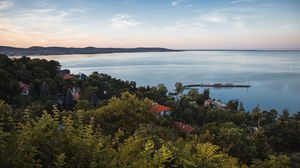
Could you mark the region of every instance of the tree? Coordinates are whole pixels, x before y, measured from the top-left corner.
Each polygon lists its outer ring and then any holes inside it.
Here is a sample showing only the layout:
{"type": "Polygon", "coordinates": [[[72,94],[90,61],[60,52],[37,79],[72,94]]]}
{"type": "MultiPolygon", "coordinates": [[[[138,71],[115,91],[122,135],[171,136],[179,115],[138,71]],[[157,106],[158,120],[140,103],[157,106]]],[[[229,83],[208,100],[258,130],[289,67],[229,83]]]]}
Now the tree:
{"type": "Polygon", "coordinates": [[[114,97],[108,101],[108,104],[102,107],[95,112],[95,119],[96,123],[100,125],[104,132],[108,134],[113,134],[119,129],[123,130],[126,135],[130,135],[128,134],[133,133],[140,123],[146,123],[154,120],[154,114],[150,113],[151,104],[148,103],[147,100],[139,100],[136,96],[129,93],[130,92],[124,92],[120,98],[114,97]]]}
{"type": "Polygon", "coordinates": [[[252,144],[252,139],[247,136],[247,134],[244,129],[241,128],[231,122],[228,122],[224,123],[219,123],[221,124],[214,123],[210,123],[203,126],[202,132],[204,133],[207,131],[209,131],[212,140],[211,142],[221,147],[221,149],[232,156],[239,158],[243,163],[250,163],[255,156],[255,147],[253,143],[252,144]]]}
{"type": "Polygon", "coordinates": [[[183,89],[184,89],[182,83],[180,82],[176,82],[175,85],[175,90],[177,94],[178,94],[182,93],[183,89]]]}
{"type": "Polygon", "coordinates": [[[289,119],[289,113],[287,109],[284,109],[282,113],[282,115],[280,115],[279,120],[279,121],[284,122],[288,121],[289,119]]]}
{"type": "Polygon", "coordinates": [[[251,114],[255,123],[255,126],[258,128],[260,128],[262,119],[263,119],[263,115],[259,106],[258,105],[252,110],[251,114]]]}
{"type": "Polygon", "coordinates": [[[65,104],[65,108],[68,110],[72,110],[74,106],[74,102],[72,93],[70,88],[69,88],[65,97],[65,102],[64,100],[65,104]]]}
{"type": "Polygon", "coordinates": [[[251,168],[290,168],[290,164],[291,165],[289,157],[288,157],[285,155],[281,155],[277,156],[273,155],[270,155],[269,158],[263,161],[261,160],[255,160],[253,163],[250,167],[251,168]]]}
{"type": "Polygon", "coordinates": [[[49,87],[45,81],[44,81],[41,86],[40,89],[40,95],[43,96],[48,96],[49,91],[49,87]]]}
{"type": "Polygon", "coordinates": [[[293,117],[288,117],[287,113],[282,115],[278,120],[278,121],[272,124],[267,125],[264,127],[265,133],[268,138],[268,142],[272,147],[273,150],[277,152],[284,152],[288,153],[297,152],[300,150],[300,121],[293,117]]]}
{"type": "Polygon", "coordinates": [[[89,101],[85,100],[80,100],[76,103],[75,108],[75,110],[87,110],[91,108],[92,106],[92,105],[89,101]]]}
{"type": "Polygon", "coordinates": [[[1,130],[2,130],[7,132],[13,129],[14,127],[14,121],[13,123],[14,116],[13,111],[9,105],[4,102],[5,101],[0,100],[0,126],[1,130]]]}
{"type": "Polygon", "coordinates": [[[250,138],[253,143],[253,144],[255,147],[255,156],[252,158],[261,159],[265,159],[273,152],[271,147],[269,143],[268,144],[268,139],[265,134],[264,130],[260,129],[262,130],[258,130],[252,134],[250,138]]]}
{"type": "Polygon", "coordinates": [[[185,142],[179,139],[176,143],[178,159],[176,159],[176,163],[181,166],[184,167],[192,167],[199,168],[197,167],[214,168],[232,168],[239,167],[237,159],[219,151],[220,148],[218,146],[207,143],[201,144],[203,143],[197,143],[185,142]]]}
{"type": "Polygon", "coordinates": [[[168,91],[167,87],[163,84],[158,84],[157,86],[157,90],[161,95],[166,96],[166,95],[168,91]]]}
{"type": "Polygon", "coordinates": [[[121,143],[118,149],[119,153],[116,158],[117,160],[116,164],[115,162],[116,167],[132,167],[136,168],[143,167],[168,167],[171,163],[174,158],[174,153],[173,152],[168,145],[158,140],[157,141],[147,137],[143,138],[138,136],[134,136],[126,139],[122,145],[121,143]]]}
{"type": "Polygon", "coordinates": [[[245,111],[242,101],[241,103],[240,101],[239,106],[239,110],[237,111],[245,111]]]}
{"type": "Polygon", "coordinates": [[[210,92],[209,88],[205,88],[203,94],[204,100],[208,100],[210,97],[210,92]]]}
{"type": "Polygon", "coordinates": [[[231,109],[218,109],[203,106],[204,100],[209,99],[209,90],[205,89],[203,95],[195,89],[191,89],[188,94],[182,94],[184,87],[181,83],[176,83],[176,91],[182,97],[177,101],[168,103],[172,109],[172,116],[167,117],[156,115],[150,112],[153,101],[167,105],[167,88],[162,84],[136,88],[136,83],[117,79],[105,74],[94,73],[85,80],[72,79],[64,82],[59,71],[60,66],[58,62],[23,57],[19,59],[11,59],[0,54],[0,97],[6,101],[0,100],[0,167],[141,167],[237,167],[241,164],[246,164],[251,167],[282,167],[297,166],[299,162],[300,140],[300,113],[290,116],[286,109],[278,118],[277,110],[261,111],[258,106],[250,113],[244,111],[241,102],[238,110],[238,100],[230,101],[227,106],[231,109]],[[193,125],[196,129],[197,133],[189,134],[178,131],[174,126],[174,121],[179,121],[193,125]],[[20,96],[19,81],[30,84],[30,94],[26,96],[20,96]],[[70,87],[80,87],[82,100],[74,102],[70,87]],[[65,108],[61,107],[61,111],[56,107],[54,97],[61,103],[64,97],[65,108]]]}
{"type": "Polygon", "coordinates": [[[235,99],[237,100],[230,100],[227,104],[227,108],[233,110],[234,111],[238,111],[239,104],[239,100],[235,99]]]}
{"type": "Polygon", "coordinates": [[[271,109],[268,113],[268,111],[263,111],[262,114],[263,114],[263,118],[261,122],[262,125],[265,126],[272,124],[274,124],[276,121],[278,113],[277,112],[275,109],[271,109]]]}
{"type": "Polygon", "coordinates": [[[198,95],[199,94],[197,89],[193,88],[188,92],[188,96],[190,96],[192,100],[196,100],[198,95]]]}

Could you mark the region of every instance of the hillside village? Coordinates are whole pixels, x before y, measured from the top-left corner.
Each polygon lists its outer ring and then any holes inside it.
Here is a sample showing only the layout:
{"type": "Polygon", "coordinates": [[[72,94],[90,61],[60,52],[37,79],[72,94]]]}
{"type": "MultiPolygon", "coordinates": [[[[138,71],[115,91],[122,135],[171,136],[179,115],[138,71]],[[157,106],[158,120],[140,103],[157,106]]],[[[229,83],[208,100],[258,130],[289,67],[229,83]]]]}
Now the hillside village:
{"type": "MultiPolygon", "coordinates": [[[[69,69],[64,69],[59,71],[59,75],[62,77],[64,84],[63,88],[67,91],[64,97],[62,93],[57,93],[55,97],[56,99],[56,104],[63,109],[64,108],[69,110],[74,108],[75,105],[81,101],[81,91],[80,84],[82,81],[86,81],[89,77],[83,73],[80,73],[76,75],[72,74],[69,69]]],[[[158,115],[163,116],[170,116],[172,113],[172,108],[158,103],[154,100],[153,101],[151,109],[148,111],[158,115]]],[[[228,106],[219,100],[217,101],[208,97],[207,98],[202,105],[201,103],[200,106],[207,107],[222,109],[224,109],[228,106]]],[[[195,128],[192,125],[178,121],[174,121],[174,127],[185,132],[190,133],[194,132],[195,128]]],[[[19,81],[19,88],[21,92],[20,95],[23,96],[30,96],[30,84],[19,81]]],[[[174,104],[180,100],[181,93],[171,92],[161,96],[163,96],[167,99],[174,104]]],[[[99,100],[97,94],[97,92],[93,92],[88,99],[95,107],[99,105],[99,100]]],[[[43,82],[41,86],[41,92],[43,92],[43,95],[47,95],[49,92],[49,87],[47,83],[43,82]]],[[[108,91],[103,89],[103,95],[107,95],[108,91]]],[[[104,74],[97,74],[100,78],[104,78],[104,74]]],[[[194,101],[190,101],[191,104],[195,103],[194,101]]],[[[163,87],[165,86],[160,86],[163,87]]],[[[173,106],[175,105],[170,105],[173,106]]]]}
{"type": "Polygon", "coordinates": [[[24,162],[31,167],[35,165],[53,166],[66,163],[69,168],[81,164],[88,168],[95,164],[99,167],[125,167],[129,165],[133,167],[139,167],[146,164],[150,167],[188,167],[190,163],[199,167],[239,167],[258,167],[275,163],[281,167],[298,166],[300,161],[299,156],[299,118],[299,113],[291,116],[286,109],[280,116],[276,110],[263,111],[257,106],[250,112],[245,112],[243,105],[237,99],[225,103],[210,97],[209,89],[204,89],[202,94],[196,89],[184,90],[183,84],[179,82],[175,83],[175,90],[170,92],[164,84],[157,84],[157,86],[137,86],[134,81],[125,81],[97,72],[88,75],[82,74],[72,74],[68,69],[61,69],[59,62],[23,57],[16,59],[11,59],[4,55],[0,55],[0,124],[0,135],[2,139],[0,148],[1,156],[1,167],[23,167],[24,162]]]}

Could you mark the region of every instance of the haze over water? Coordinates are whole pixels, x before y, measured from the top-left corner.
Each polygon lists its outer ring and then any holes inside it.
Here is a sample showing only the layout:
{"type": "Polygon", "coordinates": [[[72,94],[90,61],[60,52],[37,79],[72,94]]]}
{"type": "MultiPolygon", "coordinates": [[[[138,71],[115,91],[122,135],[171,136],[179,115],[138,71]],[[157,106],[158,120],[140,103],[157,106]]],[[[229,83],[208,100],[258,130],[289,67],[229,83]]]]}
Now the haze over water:
{"type": "Polygon", "coordinates": [[[56,60],[60,62],[63,68],[70,69],[72,73],[76,74],[80,72],[84,73],[88,75],[95,71],[102,73],[106,73],[114,77],[131,81],[136,81],[138,86],[153,85],[163,83],[168,87],[169,91],[173,91],[175,82],[181,82],[185,84],[214,83],[250,84],[252,87],[248,89],[243,88],[221,89],[210,89],[212,98],[219,99],[224,102],[234,99],[238,99],[243,102],[246,109],[251,111],[257,104],[264,110],[276,109],[280,112],[286,108],[292,113],[300,111],[300,52],[296,51],[184,51],[186,52],[128,53],[100,54],[90,55],[64,55],[42,56],[31,56],[42,58],[56,60]]]}

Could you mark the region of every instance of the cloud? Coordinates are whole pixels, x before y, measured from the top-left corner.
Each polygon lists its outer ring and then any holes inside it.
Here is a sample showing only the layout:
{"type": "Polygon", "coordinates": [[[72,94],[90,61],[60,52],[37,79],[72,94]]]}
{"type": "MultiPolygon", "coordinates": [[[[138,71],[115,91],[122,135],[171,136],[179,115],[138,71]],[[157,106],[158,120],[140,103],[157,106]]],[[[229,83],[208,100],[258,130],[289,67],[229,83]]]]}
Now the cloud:
{"type": "Polygon", "coordinates": [[[235,30],[237,32],[243,32],[247,31],[248,32],[252,31],[255,24],[260,22],[264,18],[268,17],[268,13],[265,12],[264,7],[265,6],[255,5],[253,6],[251,5],[244,7],[238,7],[234,6],[217,8],[209,10],[195,10],[193,11],[197,14],[193,17],[199,19],[193,19],[196,21],[200,24],[206,25],[201,27],[209,28],[214,29],[231,30],[235,30]]]}
{"type": "Polygon", "coordinates": [[[193,8],[194,7],[193,4],[189,3],[189,0],[175,0],[171,1],[171,6],[176,7],[180,8],[179,7],[182,9],[183,8],[193,8]]]}
{"type": "MultiPolygon", "coordinates": [[[[10,20],[11,23],[15,23],[17,25],[21,25],[24,27],[33,26],[37,26],[45,24],[52,24],[54,25],[60,23],[60,24],[65,23],[71,20],[79,20],[84,17],[84,12],[83,8],[77,7],[73,7],[65,8],[63,9],[58,7],[57,4],[44,1],[40,0],[37,4],[35,3],[30,5],[32,6],[28,7],[24,7],[16,6],[16,9],[12,10],[10,10],[7,12],[2,12],[3,16],[4,16],[2,19],[10,20]]],[[[5,1],[0,0],[0,4],[5,1]]],[[[1,16],[1,11],[0,14],[1,16]]]]}
{"type": "Polygon", "coordinates": [[[250,3],[254,1],[255,0],[234,0],[229,3],[233,4],[244,3],[250,3]]]}
{"type": "Polygon", "coordinates": [[[282,26],[281,25],[280,29],[285,30],[293,28],[293,26],[289,24],[286,24],[282,26]]]}
{"type": "Polygon", "coordinates": [[[0,42],[4,42],[7,41],[7,44],[11,44],[12,40],[19,42],[17,43],[27,42],[23,44],[35,43],[38,45],[47,45],[46,42],[56,41],[63,37],[66,39],[70,38],[75,39],[87,32],[84,29],[90,25],[86,24],[77,24],[81,22],[79,21],[86,23],[84,19],[84,15],[83,8],[79,8],[75,7],[66,9],[62,9],[58,8],[56,4],[52,4],[44,4],[32,7],[33,8],[17,8],[17,10],[12,10],[9,12],[5,13],[4,17],[0,17],[0,42]]]}
{"type": "Polygon", "coordinates": [[[210,10],[194,10],[195,15],[188,18],[181,19],[177,20],[173,20],[167,28],[171,30],[182,32],[184,31],[195,32],[212,32],[218,30],[218,32],[226,32],[230,33],[233,31],[236,33],[253,32],[253,24],[258,20],[263,19],[264,15],[260,9],[256,8],[248,7],[243,9],[235,7],[231,7],[229,8],[217,8],[210,10]],[[256,13],[251,15],[248,13],[252,13],[256,13]]]}
{"type": "Polygon", "coordinates": [[[234,25],[236,29],[243,31],[249,31],[249,29],[243,21],[237,21],[232,24],[234,25]]]}
{"type": "Polygon", "coordinates": [[[177,6],[179,3],[179,1],[172,1],[171,4],[173,6],[177,6]]]}
{"type": "Polygon", "coordinates": [[[202,16],[203,20],[208,22],[219,23],[224,22],[226,21],[226,17],[223,15],[216,13],[212,13],[207,15],[202,16]]]}
{"type": "Polygon", "coordinates": [[[180,4],[185,3],[187,3],[185,2],[189,0],[173,0],[171,3],[172,7],[173,5],[174,7],[179,5],[180,4]]]}
{"type": "Polygon", "coordinates": [[[136,27],[140,25],[141,25],[141,23],[135,20],[134,21],[134,16],[127,14],[118,14],[114,16],[113,16],[110,21],[112,26],[116,28],[125,28],[136,27]]]}
{"type": "Polygon", "coordinates": [[[2,0],[4,1],[0,1],[0,11],[3,10],[10,8],[14,6],[14,3],[12,1],[6,0],[2,0]]]}

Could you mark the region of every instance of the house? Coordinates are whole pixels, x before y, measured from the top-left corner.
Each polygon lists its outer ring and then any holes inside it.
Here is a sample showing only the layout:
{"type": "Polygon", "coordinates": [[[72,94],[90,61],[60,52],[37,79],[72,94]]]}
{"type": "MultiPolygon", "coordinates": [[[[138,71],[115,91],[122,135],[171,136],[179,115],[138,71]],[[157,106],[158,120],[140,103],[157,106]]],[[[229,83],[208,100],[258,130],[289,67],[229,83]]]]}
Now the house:
{"type": "Polygon", "coordinates": [[[182,122],[175,121],[174,124],[175,128],[176,128],[187,133],[191,133],[195,131],[195,127],[194,129],[191,125],[182,123],[182,122]]]}
{"type": "Polygon", "coordinates": [[[178,97],[176,93],[174,93],[170,92],[168,95],[169,98],[174,100],[177,101],[178,101],[178,97]]]}
{"type": "Polygon", "coordinates": [[[68,69],[63,69],[65,70],[61,70],[60,72],[61,76],[62,74],[63,80],[71,79],[73,77],[70,73],[70,70],[68,69]]]}
{"type": "Polygon", "coordinates": [[[204,106],[210,106],[211,105],[213,101],[210,99],[206,100],[205,99],[204,106]]]}
{"type": "Polygon", "coordinates": [[[214,99],[213,100],[209,99],[207,100],[205,100],[204,105],[205,106],[211,106],[211,105],[216,108],[223,109],[227,107],[227,105],[223,103],[219,100],[218,101],[214,99]]]}
{"type": "Polygon", "coordinates": [[[21,95],[26,96],[29,94],[29,89],[30,85],[22,82],[19,82],[19,87],[21,91],[21,95]]]}
{"type": "Polygon", "coordinates": [[[78,76],[79,74],[79,79],[82,80],[86,80],[88,78],[87,75],[86,75],[83,73],[79,73],[78,76]]]}
{"type": "Polygon", "coordinates": [[[65,70],[61,70],[60,73],[62,76],[66,75],[70,75],[70,70],[68,69],[63,69],[65,70]]]}
{"type": "Polygon", "coordinates": [[[170,107],[164,106],[157,103],[153,103],[152,106],[151,110],[149,111],[162,115],[160,116],[169,115],[172,113],[170,112],[171,108],[170,107]]]}
{"type": "Polygon", "coordinates": [[[217,108],[222,109],[227,107],[227,105],[223,103],[219,100],[218,101],[214,101],[212,102],[213,106],[217,108]]]}
{"type": "Polygon", "coordinates": [[[80,99],[80,92],[79,94],[80,90],[78,87],[74,87],[71,89],[71,93],[73,97],[74,102],[75,101],[79,101],[80,99]]]}
{"type": "Polygon", "coordinates": [[[63,74],[63,80],[72,79],[73,77],[73,76],[69,74],[65,74],[64,76],[63,74]]]}

